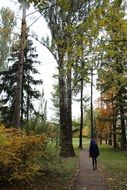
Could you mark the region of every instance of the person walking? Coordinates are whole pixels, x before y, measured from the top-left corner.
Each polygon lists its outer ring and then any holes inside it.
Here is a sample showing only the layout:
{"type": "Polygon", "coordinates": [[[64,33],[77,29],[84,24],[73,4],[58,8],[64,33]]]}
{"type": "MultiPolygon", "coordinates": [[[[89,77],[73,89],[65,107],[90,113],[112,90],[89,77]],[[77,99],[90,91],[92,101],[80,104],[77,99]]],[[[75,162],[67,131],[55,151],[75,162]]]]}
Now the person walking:
{"type": "Polygon", "coordinates": [[[99,149],[97,144],[95,138],[93,138],[90,143],[89,152],[89,157],[93,158],[92,159],[92,162],[93,170],[97,170],[97,157],[98,157],[100,153],[99,154],[99,149]]]}

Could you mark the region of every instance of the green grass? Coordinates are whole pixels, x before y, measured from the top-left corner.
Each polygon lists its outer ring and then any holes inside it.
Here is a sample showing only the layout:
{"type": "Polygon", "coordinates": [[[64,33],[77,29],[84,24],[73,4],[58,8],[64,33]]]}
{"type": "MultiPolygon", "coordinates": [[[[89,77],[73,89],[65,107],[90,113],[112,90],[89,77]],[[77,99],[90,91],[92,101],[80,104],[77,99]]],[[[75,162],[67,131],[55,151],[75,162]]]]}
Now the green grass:
{"type": "MultiPolygon", "coordinates": [[[[90,139],[86,138],[83,138],[82,140],[83,148],[88,148],[89,147],[90,139]]],[[[73,145],[75,149],[78,148],[79,144],[79,138],[73,138],[73,145]]]]}
{"type": "Polygon", "coordinates": [[[100,162],[104,168],[105,172],[106,170],[107,179],[108,183],[109,183],[113,190],[127,190],[127,153],[123,152],[119,151],[121,150],[116,150],[111,147],[107,145],[101,145],[100,147],[99,145],[100,151],[100,156],[99,158],[100,162]]]}
{"type": "MultiPolygon", "coordinates": [[[[51,165],[50,165],[48,173],[50,173],[50,175],[48,175],[42,176],[46,179],[40,181],[47,182],[44,184],[45,188],[45,189],[52,190],[52,189],[57,190],[72,190],[73,188],[73,181],[77,172],[78,168],[78,161],[77,157],[63,158],[59,157],[59,149],[57,149],[52,145],[49,150],[51,157],[50,159],[52,159],[51,165]]],[[[77,151],[76,154],[77,156],[77,151]]]]}

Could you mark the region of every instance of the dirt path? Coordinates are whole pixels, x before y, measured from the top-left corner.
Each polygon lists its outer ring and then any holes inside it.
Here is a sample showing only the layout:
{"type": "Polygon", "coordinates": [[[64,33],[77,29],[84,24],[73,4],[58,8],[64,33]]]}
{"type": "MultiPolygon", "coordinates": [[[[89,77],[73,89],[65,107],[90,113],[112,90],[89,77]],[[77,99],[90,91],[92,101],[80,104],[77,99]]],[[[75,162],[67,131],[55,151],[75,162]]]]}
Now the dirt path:
{"type": "Polygon", "coordinates": [[[86,150],[81,150],[80,155],[80,170],[79,175],[77,180],[76,189],[74,190],[109,190],[105,183],[100,171],[100,169],[98,166],[98,170],[94,170],[93,172],[91,161],[91,158],[89,158],[88,151],[86,150]]]}

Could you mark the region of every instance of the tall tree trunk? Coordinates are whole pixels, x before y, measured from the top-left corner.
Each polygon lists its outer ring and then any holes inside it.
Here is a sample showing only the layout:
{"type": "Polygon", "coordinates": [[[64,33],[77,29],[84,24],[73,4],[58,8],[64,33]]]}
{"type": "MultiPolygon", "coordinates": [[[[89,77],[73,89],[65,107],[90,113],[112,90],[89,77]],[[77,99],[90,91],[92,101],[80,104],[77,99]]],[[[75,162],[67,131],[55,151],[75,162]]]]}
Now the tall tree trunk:
{"type": "MultiPolygon", "coordinates": [[[[59,92],[60,108],[60,122],[61,138],[61,149],[60,154],[62,157],[66,157],[75,156],[72,144],[72,128],[71,129],[69,125],[68,127],[68,118],[69,118],[67,114],[68,114],[67,110],[66,97],[66,91],[65,74],[63,62],[63,59],[60,55],[59,57],[59,92]],[[71,134],[71,137],[68,136],[70,136],[71,134]]],[[[72,107],[68,108],[71,109],[71,108],[72,107]]],[[[71,113],[70,116],[71,118],[71,113]]]]}
{"type": "Polygon", "coordinates": [[[67,70],[67,123],[68,139],[68,146],[69,152],[71,156],[75,156],[75,154],[72,142],[72,135],[73,137],[72,132],[72,94],[71,79],[71,70],[70,66],[67,70]]]}
{"type": "Polygon", "coordinates": [[[94,131],[93,118],[93,64],[91,67],[91,139],[92,139],[94,135],[94,131]]]}
{"type": "MultiPolygon", "coordinates": [[[[23,102],[24,98],[23,87],[23,83],[22,85],[22,90],[21,94],[22,92],[21,99],[21,115],[20,122],[22,128],[23,121],[24,109],[24,100],[23,102]]],[[[22,76],[22,84],[24,81],[24,73],[22,76]]],[[[24,67],[23,69],[23,74],[24,72],[24,67]]]]}
{"type": "Polygon", "coordinates": [[[23,72],[24,56],[24,51],[26,40],[26,8],[23,4],[22,20],[21,33],[20,45],[19,62],[17,76],[17,83],[15,100],[14,111],[14,125],[17,127],[21,126],[20,125],[20,120],[21,104],[22,88],[22,84],[23,72]]]}
{"type": "Polygon", "coordinates": [[[81,148],[83,147],[82,144],[82,137],[83,123],[83,78],[81,78],[81,94],[80,103],[81,101],[80,109],[81,113],[80,122],[80,129],[79,142],[79,148],[83,149],[81,148]]]}
{"type": "MultiPolygon", "coordinates": [[[[27,99],[26,112],[27,126],[29,121],[30,107],[30,95],[28,90],[27,99]]],[[[28,78],[28,88],[30,85],[29,79],[28,78]]],[[[30,73],[27,74],[30,75],[30,73]]]]}
{"type": "Polygon", "coordinates": [[[30,103],[30,97],[28,92],[27,96],[27,100],[26,105],[27,103],[26,108],[26,118],[27,122],[26,129],[27,135],[29,132],[29,117],[30,103]]]}
{"type": "Polygon", "coordinates": [[[65,97],[66,93],[66,88],[65,84],[64,75],[63,62],[61,63],[60,61],[59,68],[59,92],[60,108],[60,123],[61,139],[61,149],[60,154],[63,158],[64,157],[68,156],[68,142],[67,144],[68,140],[67,142],[68,138],[66,137],[68,137],[67,130],[67,120],[66,113],[67,115],[66,110],[67,112],[65,101],[66,95],[65,97]]]}

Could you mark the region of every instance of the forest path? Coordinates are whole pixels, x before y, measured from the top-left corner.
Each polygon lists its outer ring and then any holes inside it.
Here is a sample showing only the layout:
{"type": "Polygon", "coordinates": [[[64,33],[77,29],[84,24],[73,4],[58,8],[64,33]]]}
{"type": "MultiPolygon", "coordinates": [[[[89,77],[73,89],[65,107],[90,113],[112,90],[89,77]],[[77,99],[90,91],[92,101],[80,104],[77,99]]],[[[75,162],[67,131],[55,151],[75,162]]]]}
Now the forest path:
{"type": "Polygon", "coordinates": [[[97,170],[93,170],[92,165],[91,158],[89,158],[89,155],[88,150],[81,150],[80,153],[80,169],[79,174],[77,179],[76,188],[75,190],[109,190],[109,189],[105,183],[105,182],[101,173],[99,165],[97,170]]]}

